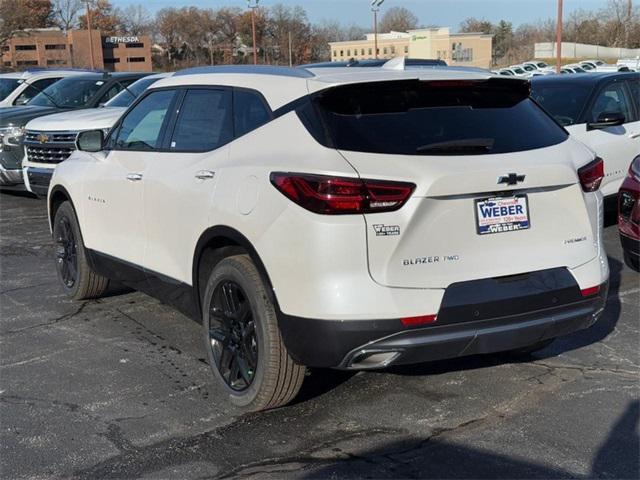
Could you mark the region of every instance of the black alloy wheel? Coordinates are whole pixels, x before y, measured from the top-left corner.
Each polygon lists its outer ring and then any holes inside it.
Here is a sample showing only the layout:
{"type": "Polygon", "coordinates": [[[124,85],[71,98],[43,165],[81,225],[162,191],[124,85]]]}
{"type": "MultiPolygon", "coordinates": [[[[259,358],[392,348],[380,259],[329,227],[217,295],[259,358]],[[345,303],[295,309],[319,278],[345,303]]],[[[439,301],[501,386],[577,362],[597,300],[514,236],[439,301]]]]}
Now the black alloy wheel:
{"type": "Polygon", "coordinates": [[[229,387],[236,392],[241,392],[249,388],[254,379],[258,363],[258,342],[256,334],[256,325],[250,304],[241,286],[234,281],[226,279],[220,282],[215,289],[209,307],[210,320],[209,327],[209,344],[212,351],[216,367],[221,376],[229,387]]]}
{"type": "Polygon", "coordinates": [[[77,280],[78,274],[77,242],[68,217],[61,217],[58,222],[56,232],[56,240],[57,246],[56,250],[57,266],[61,279],[67,288],[73,288],[77,280]]]}

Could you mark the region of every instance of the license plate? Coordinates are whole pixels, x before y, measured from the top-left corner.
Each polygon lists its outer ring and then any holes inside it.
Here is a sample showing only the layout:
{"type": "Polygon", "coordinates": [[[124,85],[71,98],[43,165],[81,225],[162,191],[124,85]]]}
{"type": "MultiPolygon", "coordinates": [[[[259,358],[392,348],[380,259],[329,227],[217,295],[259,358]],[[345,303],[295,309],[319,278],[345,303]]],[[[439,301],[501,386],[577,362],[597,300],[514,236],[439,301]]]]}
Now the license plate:
{"type": "Polygon", "coordinates": [[[475,200],[477,234],[481,235],[529,229],[530,225],[529,217],[528,200],[526,195],[519,195],[511,197],[497,197],[475,200]]]}

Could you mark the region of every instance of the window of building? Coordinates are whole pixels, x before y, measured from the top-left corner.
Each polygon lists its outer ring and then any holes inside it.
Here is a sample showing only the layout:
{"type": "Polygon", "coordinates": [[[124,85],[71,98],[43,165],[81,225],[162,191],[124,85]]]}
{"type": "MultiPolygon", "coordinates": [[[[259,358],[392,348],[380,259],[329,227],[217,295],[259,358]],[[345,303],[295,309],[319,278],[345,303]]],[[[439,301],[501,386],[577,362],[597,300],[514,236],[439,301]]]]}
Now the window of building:
{"type": "Polygon", "coordinates": [[[10,46],[8,45],[3,45],[0,50],[1,51],[5,52],[10,50],[10,46]]]}
{"type": "Polygon", "coordinates": [[[211,151],[233,140],[232,100],[232,95],[230,90],[196,89],[187,91],[184,98],[171,140],[170,146],[172,150],[196,152],[211,151]]]}
{"type": "Polygon", "coordinates": [[[5,67],[11,67],[12,65],[13,64],[9,61],[5,61],[4,64],[5,67]]]}
{"type": "Polygon", "coordinates": [[[387,47],[384,47],[383,50],[383,54],[385,54],[386,56],[387,52],[387,47]]]}
{"type": "Polygon", "coordinates": [[[364,56],[365,54],[365,50],[363,47],[361,50],[361,55],[364,56]]]}
{"type": "Polygon", "coordinates": [[[62,59],[47,59],[47,65],[65,65],[67,64],[66,60],[62,59]]]}
{"type": "Polygon", "coordinates": [[[128,59],[127,59],[129,63],[141,62],[145,62],[145,57],[128,57],[128,59]]]}
{"type": "Polygon", "coordinates": [[[351,55],[351,50],[349,49],[347,49],[347,56],[350,57],[351,55]]]}
{"type": "Polygon", "coordinates": [[[233,95],[234,132],[236,137],[241,136],[253,130],[258,128],[268,122],[271,118],[271,114],[259,94],[246,90],[235,90],[233,95]]]}
{"type": "Polygon", "coordinates": [[[66,49],[66,45],[64,44],[48,44],[46,45],[45,46],[45,50],[64,50],[66,49]]]}
{"type": "Polygon", "coordinates": [[[16,51],[32,51],[37,49],[36,45],[16,45],[15,48],[16,51]]]}
{"type": "Polygon", "coordinates": [[[340,50],[340,56],[343,57],[344,55],[344,51],[342,50],[340,50]]]}
{"type": "Polygon", "coordinates": [[[38,61],[36,60],[21,60],[17,61],[17,66],[38,66],[38,61]]]}
{"type": "Polygon", "coordinates": [[[395,46],[391,46],[390,48],[391,54],[395,54],[395,46]]]}
{"type": "Polygon", "coordinates": [[[109,64],[120,63],[120,59],[118,58],[104,58],[103,61],[105,64],[109,64]]]}
{"type": "Polygon", "coordinates": [[[372,48],[369,48],[368,50],[368,54],[371,55],[372,55],[372,48]]]}
{"type": "Polygon", "coordinates": [[[333,50],[333,57],[337,57],[337,50],[333,50]]]}
{"type": "Polygon", "coordinates": [[[174,95],[174,91],[167,90],[153,92],[147,96],[134,107],[127,115],[122,122],[116,135],[115,148],[121,150],[140,150],[144,151],[153,150],[160,147],[162,126],[169,116],[166,115],[174,95]]]}
{"type": "Polygon", "coordinates": [[[125,48],[143,48],[144,46],[145,45],[141,42],[130,42],[132,43],[127,43],[125,44],[125,48]]]}
{"type": "Polygon", "coordinates": [[[408,46],[404,46],[404,53],[407,54],[409,53],[409,48],[408,46]]]}

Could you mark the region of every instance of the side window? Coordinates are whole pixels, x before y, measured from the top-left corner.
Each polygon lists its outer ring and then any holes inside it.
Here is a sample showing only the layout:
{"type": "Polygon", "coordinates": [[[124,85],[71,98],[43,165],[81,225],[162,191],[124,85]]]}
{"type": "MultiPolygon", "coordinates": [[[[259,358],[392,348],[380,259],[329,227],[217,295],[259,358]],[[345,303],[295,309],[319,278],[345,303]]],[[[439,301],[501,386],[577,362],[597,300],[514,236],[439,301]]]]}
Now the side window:
{"type": "Polygon", "coordinates": [[[128,87],[135,80],[122,80],[124,81],[119,81],[113,84],[102,96],[99,101],[100,106],[101,105],[107,102],[113,98],[125,88],[123,87],[128,87]]]}
{"type": "Polygon", "coordinates": [[[40,80],[34,82],[30,85],[18,96],[14,102],[14,105],[23,105],[29,102],[30,100],[47,87],[52,84],[59,80],[61,78],[48,78],[40,80]]]}
{"type": "Polygon", "coordinates": [[[257,93],[244,90],[235,90],[233,99],[234,125],[235,137],[239,137],[259,127],[268,122],[271,118],[270,112],[265,105],[263,100],[257,93]]]}
{"type": "Polygon", "coordinates": [[[184,97],[169,146],[173,150],[192,152],[210,151],[227,143],[233,139],[232,104],[232,95],[230,90],[222,89],[218,90],[212,89],[196,89],[188,90],[184,97]]]}
{"type": "Polygon", "coordinates": [[[171,90],[164,90],[150,93],[131,110],[122,121],[117,133],[117,137],[114,146],[116,150],[138,150],[147,151],[156,149],[161,146],[161,134],[163,125],[169,108],[175,92],[171,90]]]}
{"type": "Polygon", "coordinates": [[[625,117],[627,121],[631,121],[633,117],[631,102],[624,87],[624,83],[612,83],[602,88],[597,97],[593,105],[591,112],[591,121],[596,121],[601,114],[606,113],[622,113],[625,117]]]}

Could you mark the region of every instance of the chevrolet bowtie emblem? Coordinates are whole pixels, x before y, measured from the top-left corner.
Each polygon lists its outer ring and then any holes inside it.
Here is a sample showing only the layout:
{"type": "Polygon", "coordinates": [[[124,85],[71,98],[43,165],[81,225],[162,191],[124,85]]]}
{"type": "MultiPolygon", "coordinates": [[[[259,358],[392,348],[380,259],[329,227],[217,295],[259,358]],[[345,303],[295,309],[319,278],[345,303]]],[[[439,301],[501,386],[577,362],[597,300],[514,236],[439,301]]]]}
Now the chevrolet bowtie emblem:
{"type": "Polygon", "coordinates": [[[39,142],[43,144],[48,142],[49,140],[49,139],[48,135],[44,134],[40,134],[36,137],[39,142]]]}
{"type": "Polygon", "coordinates": [[[497,183],[500,184],[515,185],[520,182],[524,182],[525,178],[525,175],[519,175],[515,173],[509,173],[508,175],[502,176],[499,177],[497,183]]]}

